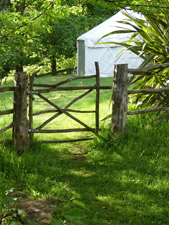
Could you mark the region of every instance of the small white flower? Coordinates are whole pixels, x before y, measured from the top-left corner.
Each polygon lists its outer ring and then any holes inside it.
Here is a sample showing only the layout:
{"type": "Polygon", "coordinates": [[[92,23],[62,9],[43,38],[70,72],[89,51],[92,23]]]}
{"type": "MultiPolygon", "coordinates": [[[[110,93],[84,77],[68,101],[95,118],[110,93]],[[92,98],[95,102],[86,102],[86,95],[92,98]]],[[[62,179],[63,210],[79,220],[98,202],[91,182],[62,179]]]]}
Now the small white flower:
{"type": "Polygon", "coordinates": [[[142,102],[139,102],[135,105],[138,106],[142,104],[142,102]]]}
{"type": "Polygon", "coordinates": [[[9,190],[9,194],[10,193],[14,192],[14,188],[12,188],[9,190]]]}

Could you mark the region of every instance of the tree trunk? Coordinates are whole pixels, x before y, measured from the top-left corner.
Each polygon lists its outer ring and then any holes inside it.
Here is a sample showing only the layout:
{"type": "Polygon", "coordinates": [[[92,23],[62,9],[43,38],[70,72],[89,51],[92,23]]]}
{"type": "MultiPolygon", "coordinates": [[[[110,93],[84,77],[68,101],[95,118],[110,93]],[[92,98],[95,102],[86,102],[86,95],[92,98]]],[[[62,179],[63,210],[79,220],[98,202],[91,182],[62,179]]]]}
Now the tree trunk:
{"type": "Polygon", "coordinates": [[[51,65],[52,75],[56,75],[56,60],[54,56],[52,56],[51,59],[51,65]]]}
{"type": "Polygon", "coordinates": [[[4,8],[7,2],[7,0],[1,0],[0,5],[0,10],[1,12],[4,8]]]}
{"type": "Polygon", "coordinates": [[[19,10],[21,13],[21,15],[23,15],[25,10],[25,0],[24,0],[22,4],[20,6],[19,10]]]}
{"type": "Polygon", "coordinates": [[[22,64],[17,66],[16,67],[16,73],[23,73],[23,65],[22,64]]]}

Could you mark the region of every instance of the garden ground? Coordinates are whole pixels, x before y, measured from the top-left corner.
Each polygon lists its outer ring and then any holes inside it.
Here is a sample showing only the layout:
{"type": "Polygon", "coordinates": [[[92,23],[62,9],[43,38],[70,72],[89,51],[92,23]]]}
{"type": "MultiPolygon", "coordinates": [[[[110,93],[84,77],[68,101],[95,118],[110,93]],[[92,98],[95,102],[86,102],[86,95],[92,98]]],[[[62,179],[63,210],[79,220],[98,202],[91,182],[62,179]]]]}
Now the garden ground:
{"type": "MultiPolygon", "coordinates": [[[[123,225],[121,224],[143,225],[151,224],[160,225],[169,224],[169,216],[168,212],[169,204],[169,161],[168,157],[169,153],[169,128],[168,114],[165,113],[155,114],[150,114],[128,117],[127,127],[125,136],[117,134],[111,137],[110,132],[110,126],[108,122],[103,122],[100,137],[96,137],[93,141],[70,144],[44,145],[40,145],[36,144],[29,152],[25,151],[21,156],[17,155],[11,146],[1,145],[0,156],[0,177],[1,207],[3,211],[6,204],[2,203],[3,197],[11,195],[21,202],[25,200],[24,209],[28,214],[33,216],[30,218],[42,225],[44,221],[39,222],[40,214],[44,210],[38,206],[33,208],[33,204],[38,202],[42,205],[50,205],[52,207],[46,207],[52,212],[53,224],[70,224],[74,225],[78,224],[93,225],[123,225]],[[25,208],[29,201],[32,201],[32,207],[25,208]],[[22,196],[14,196],[19,192],[22,196]]],[[[100,106],[101,108],[101,117],[106,116],[109,112],[109,106],[111,95],[111,91],[107,91],[102,94],[100,106]]],[[[87,105],[92,108],[95,104],[92,95],[82,102],[80,107],[87,105]]],[[[11,105],[10,96],[6,98],[3,96],[3,103],[6,107],[11,105]]],[[[93,121],[91,117],[82,118],[92,126],[93,121]]],[[[35,125],[41,123],[45,118],[41,117],[35,121],[35,125]]],[[[11,136],[10,130],[0,137],[4,138],[11,136]]],[[[110,85],[110,78],[107,78],[102,81],[110,85]]],[[[57,123],[61,124],[67,118],[61,118],[57,123]]],[[[6,124],[8,119],[1,119],[1,123],[6,124]]],[[[43,136],[37,136],[35,140],[43,139],[43,136]]],[[[31,224],[31,221],[20,224],[31,224]]],[[[38,103],[34,108],[38,111],[38,103]]],[[[58,95],[52,97],[57,100],[58,95]]],[[[59,103],[64,105],[64,101],[59,103]]],[[[54,123],[48,127],[55,125],[54,123]]],[[[131,108],[136,107],[132,105],[131,108]]],[[[48,138],[54,138],[54,136],[48,138]]]]}

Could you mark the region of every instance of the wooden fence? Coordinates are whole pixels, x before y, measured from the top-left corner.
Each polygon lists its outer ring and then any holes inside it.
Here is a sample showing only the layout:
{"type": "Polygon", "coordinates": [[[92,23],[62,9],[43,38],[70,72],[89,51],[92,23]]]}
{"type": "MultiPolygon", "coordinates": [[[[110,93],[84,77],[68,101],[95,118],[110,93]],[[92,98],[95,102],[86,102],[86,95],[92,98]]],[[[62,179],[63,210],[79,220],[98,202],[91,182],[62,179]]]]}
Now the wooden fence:
{"type": "Polygon", "coordinates": [[[13,142],[13,143],[15,147],[18,151],[19,152],[23,151],[23,149],[29,148],[28,131],[29,125],[28,127],[27,112],[27,92],[28,78],[26,74],[27,73],[19,73],[15,74],[15,83],[14,87],[0,87],[0,92],[4,92],[11,91],[14,93],[13,105],[13,109],[6,110],[4,111],[0,111],[0,115],[6,115],[13,114],[13,122],[11,123],[7,126],[1,129],[0,128],[0,133],[2,133],[6,131],[11,128],[12,128],[12,140],[6,140],[3,142],[13,142]]]}
{"type": "MultiPolygon", "coordinates": [[[[14,100],[13,109],[11,109],[0,111],[0,116],[11,114],[13,114],[13,122],[7,126],[0,129],[0,134],[11,128],[13,132],[12,141],[18,152],[22,152],[24,149],[28,149],[33,143],[33,138],[35,133],[55,133],[78,132],[88,131],[97,134],[99,130],[99,107],[100,89],[111,89],[113,86],[100,86],[100,81],[99,66],[97,62],[95,63],[96,71],[96,75],[81,77],[75,77],[67,79],[56,84],[34,84],[35,75],[30,76],[29,83],[26,73],[17,73],[15,76],[15,83],[14,87],[0,87],[0,92],[5,92],[10,91],[14,92],[14,100]],[[87,90],[85,92],[68,103],[66,107],[62,108],[43,95],[47,93],[55,91],[71,91],[73,90],[87,90]],[[62,114],[64,114],[75,121],[80,124],[83,128],[58,129],[52,130],[42,129],[50,122],[62,114]],[[72,105],[94,90],[96,91],[96,99],[95,110],[75,110],[69,108],[72,105]],[[95,127],[93,128],[81,121],[69,112],[88,113],[95,113],[95,127]],[[55,108],[51,110],[41,111],[34,113],[33,104],[33,95],[37,95],[41,99],[49,104],[55,108]],[[89,79],[92,78],[96,78],[96,83],[92,86],[63,87],[60,85],[66,84],[77,79],[89,79]],[[52,112],[50,113],[56,113],[45,121],[38,127],[34,128],[33,121],[34,116],[52,112]],[[29,108],[29,116],[27,119],[27,108],[29,108]],[[27,105],[27,96],[29,96],[29,101],[27,105]],[[35,86],[37,90],[33,90],[35,86]]],[[[128,112],[128,95],[140,93],[161,93],[165,91],[169,91],[169,87],[157,89],[128,90],[128,73],[133,74],[143,74],[148,76],[150,71],[154,69],[164,68],[169,67],[169,63],[152,66],[141,70],[137,69],[128,69],[128,64],[115,65],[114,72],[114,79],[112,115],[112,123],[111,132],[119,131],[123,133],[126,127],[127,115],[132,115],[160,111],[169,111],[169,107],[165,107],[131,112],[128,112]]],[[[83,140],[87,140],[88,138],[81,139],[65,140],[54,140],[52,141],[44,140],[40,143],[56,143],[71,142],[83,140]]]]}
{"type": "Polygon", "coordinates": [[[129,112],[128,109],[128,97],[130,94],[145,93],[160,93],[169,91],[169,87],[162,88],[156,89],[152,89],[128,90],[128,74],[135,74],[139,75],[140,74],[144,74],[145,76],[149,76],[151,71],[155,69],[160,69],[169,67],[169,62],[164,64],[151,66],[143,69],[128,69],[128,64],[121,64],[115,65],[114,70],[113,96],[112,99],[113,99],[112,112],[112,123],[111,132],[113,133],[117,131],[124,133],[124,132],[126,125],[127,119],[127,115],[132,115],[161,111],[169,111],[169,107],[164,107],[151,109],[147,109],[138,111],[129,112]]]}
{"type": "MultiPolygon", "coordinates": [[[[14,109],[13,111],[13,109],[8,109],[10,110],[6,110],[0,111],[0,116],[5,115],[13,114],[14,109]]],[[[3,92],[14,91],[14,87],[0,87],[0,92],[3,92]]],[[[13,122],[11,123],[7,126],[1,129],[0,130],[0,134],[4,132],[13,127],[13,122]]]]}
{"type": "MultiPolygon", "coordinates": [[[[28,149],[33,143],[33,138],[35,133],[56,133],[79,132],[84,132],[89,131],[93,133],[97,134],[99,130],[99,109],[100,89],[112,89],[112,86],[100,86],[100,77],[99,66],[97,62],[95,63],[96,71],[96,75],[87,76],[83,77],[75,77],[67,79],[56,84],[35,84],[34,81],[37,75],[31,75],[29,78],[29,84],[26,73],[17,73],[15,76],[15,87],[1,87],[0,92],[9,91],[14,91],[14,105],[13,109],[2,111],[0,111],[0,115],[5,115],[13,113],[13,122],[9,125],[0,130],[0,133],[4,132],[9,129],[13,127],[13,143],[18,152],[22,152],[24,149],[28,149]],[[85,92],[68,103],[66,107],[64,108],[59,107],[59,106],[43,95],[46,93],[57,91],[72,91],[74,90],[86,90],[85,92]],[[84,128],[58,129],[52,130],[42,129],[50,122],[56,118],[62,114],[64,114],[75,121],[84,128]],[[73,104],[81,99],[94,90],[96,91],[96,95],[95,110],[74,110],[70,108],[73,104]],[[86,124],[71,114],[69,112],[84,113],[95,113],[95,128],[90,127],[86,124]],[[51,110],[41,111],[34,113],[33,102],[33,96],[34,94],[54,108],[51,110]],[[92,78],[96,78],[96,82],[93,86],[89,86],[63,87],[60,85],[66,84],[74,80],[81,79],[90,79],[92,78]],[[34,116],[40,115],[47,113],[56,113],[45,121],[39,126],[34,128],[33,121],[34,116]],[[29,110],[29,114],[27,119],[27,107],[29,110]],[[29,100],[27,105],[27,96],[29,96],[29,100]],[[36,90],[33,88],[36,87],[36,90]]],[[[79,138],[81,139],[57,140],[44,140],[40,143],[58,143],[73,142],[77,141],[88,140],[92,138],[79,138]]]]}

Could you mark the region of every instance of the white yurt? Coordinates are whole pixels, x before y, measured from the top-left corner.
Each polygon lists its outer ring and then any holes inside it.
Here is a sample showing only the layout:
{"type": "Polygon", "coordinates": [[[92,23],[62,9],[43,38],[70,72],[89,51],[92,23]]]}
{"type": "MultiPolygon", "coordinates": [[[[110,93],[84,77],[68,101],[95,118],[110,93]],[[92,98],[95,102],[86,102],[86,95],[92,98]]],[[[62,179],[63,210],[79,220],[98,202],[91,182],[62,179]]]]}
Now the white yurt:
{"type": "Polygon", "coordinates": [[[113,72],[114,64],[123,64],[127,63],[129,66],[129,68],[138,68],[143,61],[140,57],[129,51],[125,51],[122,53],[118,54],[124,47],[117,44],[98,44],[98,42],[123,42],[128,40],[131,34],[129,33],[118,34],[114,34],[101,38],[105,35],[113,31],[131,28],[129,25],[120,23],[118,22],[128,18],[122,13],[124,11],[133,16],[137,18],[141,18],[141,15],[132,11],[128,9],[127,10],[122,10],[113,16],[89,31],[81,35],[77,40],[77,75],[80,76],[91,75],[95,74],[95,66],[94,62],[99,62],[100,73],[101,77],[106,77],[113,76],[113,72]]]}

